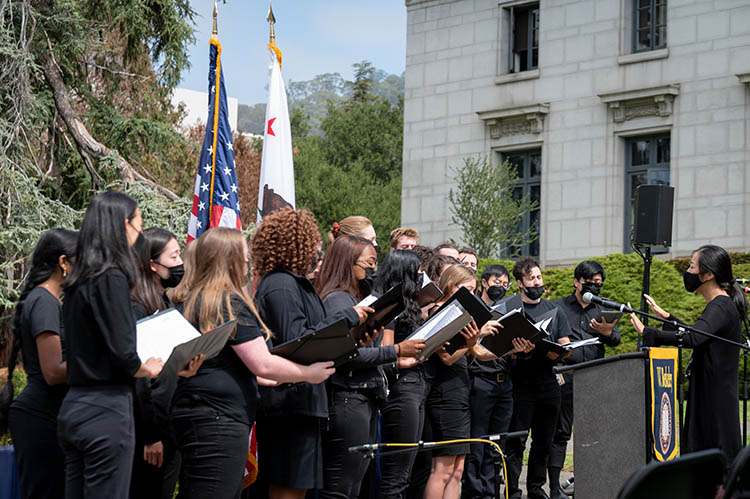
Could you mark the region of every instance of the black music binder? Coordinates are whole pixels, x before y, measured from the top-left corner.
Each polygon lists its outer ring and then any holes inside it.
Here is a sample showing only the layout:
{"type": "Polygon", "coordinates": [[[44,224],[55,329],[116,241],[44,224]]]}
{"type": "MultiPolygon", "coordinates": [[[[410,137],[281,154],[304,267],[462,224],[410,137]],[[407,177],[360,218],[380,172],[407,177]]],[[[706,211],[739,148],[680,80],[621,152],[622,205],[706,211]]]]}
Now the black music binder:
{"type": "Polygon", "coordinates": [[[308,365],[316,362],[329,361],[334,361],[336,367],[358,356],[357,343],[352,334],[345,319],[340,319],[332,324],[302,336],[286,342],[270,350],[272,354],[278,355],[299,364],[308,365]]]}
{"type": "Polygon", "coordinates": [[[405,308],[402,291],[403,288],[401,284],[397,284],[369,305],[375,311],[367,317],[364,323],[351,329],[352,336],[357,342],[363,338],[365,333],[377,330],[394,320],[405,308]]]}

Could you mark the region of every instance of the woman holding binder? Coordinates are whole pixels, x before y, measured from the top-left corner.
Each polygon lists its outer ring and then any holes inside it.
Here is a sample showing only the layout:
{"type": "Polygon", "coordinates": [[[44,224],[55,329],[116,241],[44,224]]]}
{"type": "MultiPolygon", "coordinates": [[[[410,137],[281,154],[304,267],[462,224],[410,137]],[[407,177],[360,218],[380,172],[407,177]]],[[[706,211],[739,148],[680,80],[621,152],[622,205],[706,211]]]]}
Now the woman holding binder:
{"type": "MultiPolygon", "coordinates": [[[[305,275],[317,257],[317,245],[320,239],[316,221],[310,211],[286,208],[275,211],[264,218],[252,238],[252,255],[254,270],[260,278],[256,293],[260,316],[274,334],[271,340],[274,347],[344,319],[350,328],[362,323],[372,310],[368,307],[349,306],[332,315],[327,315],[321,300],[305,275]]],[[[328,415],[328,404],[325,386],[317,382],[261,388],[261,405],[257,428],[261,472],[269,483],[269,494],[272,499],[302,498],[308,488],[323,488],[322,427],[328,415]]]]}
{"type": "MultiPolygon", "coordinates": [[[[467,366],[466,354],[478,341],[478,332],[476,328],[466,328],[466,346],[450,354],[442,348],[428,360],[434,367],[434,375],[426,403],[426,413],[431,425],[433,441],[443,441],[470,438],[470,409],[469,405],[470,381],[467,366]]],[[[468,442],[432,450],[432,467],[430,476],[425,489],[425,498],[430,499],[447,498],[458,498],[465,457],[470,449],[468,442]]],[[[438,284],[444,295],[443,302],[447,301],[457,290],[463,287],[473,294],[476,289],[476,274],[472,269],[461,264],[455,264],[446,268],[442,273],[438,284]]]]}
{"type": "MultiPolygon", "coordinates": [[[[377,339],[366,346],[359,348],[358,357],[340,367],[332,377],[329,389],[328,409],[329,413],[328,426],[323,436],[324,489],[320,491],[320,498],[358,497],[361,484],[370,461],[359,454],[346,452],[349,447],[375,442],[377,438],[377,414],[379,405],[386,399],[386,389],[384,375],[380,364],[395,363],[399,357],[413,357],[423,348],[423,342],[408,340],[395,345],[379,346],[381,342],[377,339]]],[[[369,294],[372,286],[367,278],[377,269],[377,255],[371,242],[364,238],[353,236],[341,236],[336,239],[326,252],[316,284],[316,289],[322,299],[327,314],[331,315],[355,305],[369,294]]]]}
{"type": "Polygon", "coordinates": [[[248,271],[248,248],[241,231],[227,228],[213,228],[193,242],[195,266],[186,299],[179,306],[187,319],[200,331],[207,332],[229,320],[237,320],[236,332],[216,357],[206,360],[193,377],[179,379],[172,403],[172,423],[182,460],[179,484],[180,498],[220,499],[240,498],[245,462],[247,458],[249,433],[256,416],[258,378],[273,383],[322,382],[333,373],[332,362],[302,366],[269,353],[266,341],[271,334],[259,316],[245,288],[248,271]]]}
{"type": "Polygon", "coordinates": [[[76,243],[76,232],[62,229],[53,229],[44,233],[37,244],[31,258],[29,272],[24,282],[15,310],[13,321],[13,347],[8,362],[8,379],[0,398],[12,405],[0,407],[0,432],[4,431],[4,421],[8,422],[13,440],[19,473],[21,497],[50,498],[64,497],[65,485],[64,457],[57,440],[57,419],[59,408],[66,393],[66,364],[62,355],[62,307],[60,299],[64,279],[71,270],[76,243]],[[22,354],[24,369],[27,375],[27,385],[15,401],[11,404],[13,393],[12,376],[19,350],[22,354]]]}
{"type": "MultiPolygon", "coordinates": [[[[179,472],[180,460],[168,420],[169,408],[177,380],[174,376],[162,377],[156,380],[138,379],[135,383],[134,416],[136,445],[130,489],[131,497],[172,499],[179,472]]],[[[165,288],[173,288],[180,283],[184,270],[179,244],[173,234],[163,228],[153,227],[143,231],[144,237],[135,244],[133,249],[136,254],[136,276],[131,294],[133,311],[137,321],[158,312],[166,310],[171,304],[165,295],[165,288]]],[[[191,364],[189,371],[180,373],[184,376],[193,375],[204,359],[199,355],[191,364]]]]}
{"type": "MultiPolygon", "coordinates": [[[[424,422],[424,404],[428,387],[424,366],[410,359],[400,359],[394,367],[388,370],[387,379],[390,392],[381,410],[382,418],[382,442],[416,442],[421,438],[424,422]]],[[[381,264],[375,286],[375,292],[384,293],[397,284],[402,285],[405,310],[384,331],[382,345],[389,345],[402,342],[416,330],[423,322],[422,313],[417,300],[417,296],[422,280],[419,274],[421,261],[417,254],[408,250],[395,250],[388,253],[381,264]]],[[[378,498],[402,498],[408,486],[417,451],[413,452],[382,457],[382,476],[378,492],[378,498]]]]}
{"type": "Polygon", "coordinates": [[[86,210],[79,234],[74,267],[64,285],[65,297],[63,308],[68,383],[70,388],[62,403],[58,417],[58,436],[65,455],[66,469],[66,498],[99,497],[110,499],[127,498],[133,461],[134,443],[132,386],[134,377],[154,378],[162,369],[162,360],[150,358],[143,364],[136,353],[136,326],[130,303],[130,290],[135,274],[131,248],[141,235],[141,216],[135,201],[124,193],[108,191],[94,197],[86,210]]]}

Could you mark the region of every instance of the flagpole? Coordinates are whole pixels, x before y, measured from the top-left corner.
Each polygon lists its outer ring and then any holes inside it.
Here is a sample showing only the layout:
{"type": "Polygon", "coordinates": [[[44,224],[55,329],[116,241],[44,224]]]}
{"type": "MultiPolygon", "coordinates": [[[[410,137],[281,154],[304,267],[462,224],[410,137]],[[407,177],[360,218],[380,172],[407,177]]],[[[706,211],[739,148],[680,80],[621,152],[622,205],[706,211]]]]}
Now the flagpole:
{"type": "Polygon", "coordinates": [[[213,119],[212,130],[213,134],[212,147],[212,162],[211,181],[209,203],[209,227],[212,220],[215,174],[218,127],[220,92],[221,64],[220,58],[221,54],[221,45],[218,39],[217,20],[218,11],[217,0],[214,0],[213,23],[212,36],[209,43],[215,45],[217,50],[216,61],[216,67],[215,74],[213,119]]]}
{"type": "Polygon", "coordinates": [[[270,26],[270,30],[269,43],[276,45],[275,44],[275,36],[274,25],[276,21],[272,9],[271,3],[269,0],[269,9],[267,15],[267,20],[270,26]]]}

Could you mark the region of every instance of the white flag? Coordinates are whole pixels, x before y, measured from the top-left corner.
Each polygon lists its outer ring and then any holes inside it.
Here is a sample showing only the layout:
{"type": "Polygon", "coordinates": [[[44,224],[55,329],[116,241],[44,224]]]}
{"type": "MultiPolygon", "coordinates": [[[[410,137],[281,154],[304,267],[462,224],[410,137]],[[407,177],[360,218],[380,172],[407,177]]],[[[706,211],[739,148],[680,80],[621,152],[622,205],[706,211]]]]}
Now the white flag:
{"type": "Polygon", "coordinates": [[[285,87],[282,77],[279,60],[281,53],[276,51],[269,45],[270,56],[269,81],[269,92],[266,110],[266,118],[260,175],[258,202],[257,222],[260,223],[262,217],[277,209],[287,206],[295,208],[294,172],[290,124],[285,87]]]}

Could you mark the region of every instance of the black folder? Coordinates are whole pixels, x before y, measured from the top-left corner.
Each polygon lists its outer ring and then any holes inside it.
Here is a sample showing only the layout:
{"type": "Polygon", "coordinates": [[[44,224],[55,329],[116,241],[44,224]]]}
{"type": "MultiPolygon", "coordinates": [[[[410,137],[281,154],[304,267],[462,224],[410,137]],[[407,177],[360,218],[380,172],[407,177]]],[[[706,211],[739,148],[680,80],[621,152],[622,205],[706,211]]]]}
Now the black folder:
{"type": "MultiPolygon", "coordinates": [[[[451,296],[441,308],[455,300],[457,300],[471,316],[478,328],[483,327],[485,323],[493,317],[492,312],[482,301],[480,298],[470,292],[465,288],[462,287],[451,296]]],[[[461,335],[456,335],[453,339],[449,340],[449,344],[445,347],[447,352],[452,354],[459,349],[466,346],[465,338],[461,335]]]]}
{"type": "MultiPolygon", "coordinates": [[[[522,308],[512,310],[503,316],[497,319],[503,327],[496,334],[486,337],[481,340],[481,345],[499,357],[513,349],[512,339],[522,337],[535,344],[549,336],[546,331],[537,329],[534,324],[547,319],[546,314],[540,317],[540,321],[534,321],[522,308]]],[[[553,321],[557,309],[547,313],[553,315],[553,321]]]]}
{"type": "Polygon", "coordinates": [[[460,302],[456,301],[442,307],[406,339],[424,339],[425,343],[425,347],[416,357],[417,360],[422,361],[427,358],[438,349],[457,335],[465,326],[471,322],[472,318],[471,314],[464,309],[460,302]],[[436,323],[442,322],[444,318],[443,314],[449,312],[449,308],[458,314],[456,317],[446,323],[438,329],[432,330],[430,329],[437,327],[436,323]],[[429,334],[425,335],[428,330],[429,334]]]}
{"type": "Polygon", "coordinates": [[[341,319],[321,329],[291,340],[271,349],[271,353],[285,358],[299,364],[308,365],[318,362],[327,361],[334,361],[336,366],[346,362],[358,356],[357,343],[352,335],[345,319],[341,319]]]}
{"type": "Polygon", "coordinates": [[[352,337],[357,341],[363,339],[365,333],[377,330],[394,320],[405,308],[401,284],[397,284],[371,304],[369,306],[376,311],[368,316],[364,323],[351,329],[352,337]]]}
{"type": "Polygon", "coordinates": [[[422,287],[419,291],[417,295],[417,300],[420,307],[423,307],[429,304],[433,303],[438,300],[444,296],[443,292],[440,289],[434,282],[430,281],[429,283],[422,287]]]}
{"type": "Polygon", "coordinates": [[[174,374],[186,367],[193,358],[203,353],[207,359],[215,357],[224,347],[227,341],[230,337],[234,337],[236,330],[236,320],[230,320],[218,326],[212,330],[206,332],[191,340],[176,346],[173,350],[165,364],[160,375],[167,373],[174,374]]]}

